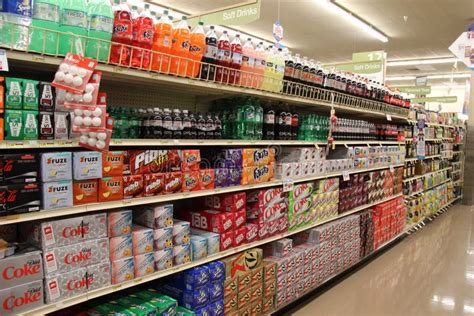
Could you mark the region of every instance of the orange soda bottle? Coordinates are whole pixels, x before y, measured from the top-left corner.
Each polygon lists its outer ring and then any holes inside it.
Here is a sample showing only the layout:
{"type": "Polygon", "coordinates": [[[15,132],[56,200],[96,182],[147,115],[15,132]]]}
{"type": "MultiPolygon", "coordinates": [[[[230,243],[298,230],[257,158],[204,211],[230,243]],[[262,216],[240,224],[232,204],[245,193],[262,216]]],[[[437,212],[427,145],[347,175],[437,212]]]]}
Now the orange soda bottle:
{"type": "Polygon", "coordinates": [[[192,61],[188,62],[187,76],[192,77],[196,77],[199,75],[200,69],[201,64],[200,63],[206,49],[206,38],[203,26],[204,22],[198,22],[198,24],[193,30],[190,35],[190,40],[189,57],[192,61]]]}
{"type": "Polygon", "coordinates": [[[182,19],[174,30],[173,34],[173,38],[171,52],[171,62],[170,73],[179,75],[180,76],[185,76],[188,63],[189,53],[190,33],[187,22],[187,18],[183,15],[182,19]]]}
{"type": "Polygon", "coordinates": [[[158,21],[155,26],[154,31],[154,35],[152,48],[153,52],[152,60],[152,64],[151,69],[162,72],[170,72],[170,57],[172,44],[173,34],[173,28],[172,21],[168,15],[168,11],[164,10],[163,14],[158,21]]]}

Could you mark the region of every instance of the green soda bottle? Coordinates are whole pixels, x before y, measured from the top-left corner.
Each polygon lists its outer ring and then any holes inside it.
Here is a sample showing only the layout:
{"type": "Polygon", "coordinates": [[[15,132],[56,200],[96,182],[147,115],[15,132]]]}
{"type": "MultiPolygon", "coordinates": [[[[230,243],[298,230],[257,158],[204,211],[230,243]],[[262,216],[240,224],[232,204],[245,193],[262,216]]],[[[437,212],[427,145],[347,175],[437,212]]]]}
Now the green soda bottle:
{"type": "Polygon", "coordinates": [[[87,7],[89,20],[88,31],[88,37],[85,52],[86,56],[102,62],[106,62],[109,55],[110,45],[110,41],[112,37],[114,17],[111,5],[109,0],[89,0],[87,7]]]}
{"type": "Polygon", "coordinates": [[[253,104],[252,99],[249,97],[244,104],[242,108],[242,111],[244,120],[243,131],[244,135],[244,139],[253,140],[251,139],[256,139],[255,132],[255,108],[253,104]]]}
{"type": "Polygon", "coordinates": [[[59,28],[59,7],[58,0],[36,0],[33,2],[32,23],[32,28],[30,28],[30,37],[29,50],[35,52],[53,55],[57,53],[57,45],[59,36],[58,32],[59,28]]]}

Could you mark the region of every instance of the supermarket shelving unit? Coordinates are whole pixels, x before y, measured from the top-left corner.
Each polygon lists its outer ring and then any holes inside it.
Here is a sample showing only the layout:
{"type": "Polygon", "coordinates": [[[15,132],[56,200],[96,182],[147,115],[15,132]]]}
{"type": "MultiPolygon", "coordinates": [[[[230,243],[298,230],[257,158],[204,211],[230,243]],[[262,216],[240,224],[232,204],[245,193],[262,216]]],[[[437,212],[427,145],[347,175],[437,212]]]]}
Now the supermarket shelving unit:
{"type": "MultiPolygon", "coordinates": [[[[311,98],[294,96],[288,94],[264,91],[235,85],[217,83],[209,80],[199,80],[109,64],[99,64],[97,70],[102,71],[104,86],[112,96],[115,92],[119,97],[111,102],[113,106],[120,97],[134,105],[139,105],[144,97],[144,105],[162,102],[176,104],[176,99],[185,98],[186,105],[199,105],[215,98],[244,95],[257,97],[267,100],[284,102],[311,111],[329,112],[333,108],[337,113],[350,114],[362,118],[369,118],[398,123],[414,123],[408,120],[408,110],[383,103],[314,87],[305,86],[311,90],[311,98]],[[114,85],[128,87],[129,91],[114,89],[114,85]],[[157,92],[163,93],[164,98],[157,98],[157,92]],[[127,93],[133,94],[132,98],[126,98],[127,93]],[[143,94],[134,90],[148,92],[143,94]]],[[[118,291],[154,280],[261,245],[265,244],[364,210],[373,206],[402,196],[401,193],[376,202],[360,206],[333,218],[329,218],[312,225],[223,251],[205,258],[116,285],[111,285],[29,311],[23,314],[36,315],[49,313],[118,291]]],[[[42,219],[59,217],[115,208],[192,198],[245,190],[285,185],[283,180],[276,180],[271,182],[252,185],[231,187],[211,190],[166,195],[86,205],[40,212],[0,217],[0,225],[4,225],[42,219]]],[[[324,146],[326,142],[288,141],[206,140],[193,140],[117,139],[110,142],[113,147],[141,147],[220,146],[295,146],[299,145],[324,146]]],[[[10,67],[33,73],[38,73],[51,75],[64,58],[10,50],[8,56],[10,67]]],[[[79,148],[77,142],[71,140],[57,141],[6,141],[0,142],[0,150],[38,149],[54,149],[79,148]]],[[[291,180],[295,183],[384,169],[403,166],[403,164],[386,166],[342,172],[328,173],[323,175],[291,180]]],[[[393,145],[404,145],[404,142],[383,141],[335,141],[335,145],[370,145],[374,146],[393,145]]],[[[361,262],[376,254],[405,235],[406,231],[380,247],[361,262]]]]}

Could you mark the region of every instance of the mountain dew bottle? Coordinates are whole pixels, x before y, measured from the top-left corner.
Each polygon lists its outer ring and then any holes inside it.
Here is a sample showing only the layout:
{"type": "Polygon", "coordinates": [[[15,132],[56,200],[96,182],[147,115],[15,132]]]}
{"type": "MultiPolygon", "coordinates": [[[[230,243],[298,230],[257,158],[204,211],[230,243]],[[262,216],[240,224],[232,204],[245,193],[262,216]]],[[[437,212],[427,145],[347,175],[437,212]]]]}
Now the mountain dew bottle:
{"type": "Polygon", "coordinates": [[[33,2],[32,23],[32,28],[30,28],[30,37],[29,50],[35,52],[53,55],[57,53],[57,45],[59,36],[58,32],[59,28],[59,9],[58,0],[36,0],[33,2]]]}
{"type": "Polygon", "coordinates": [[[88,31],[88,37],[86,47],[85,56],[102,62],[107,62],[110,49],[110,42],[112,37],[114,17],[112,9],[109,0],[89,0],[87,7],[89,20],[88,31]]]}
{"type": "Polygon", "coordinates": [[[87,6],[86,1],[82,0],[59,0],[60,8],[60,20],[59,31],[63,33],[69,33],[67,34],[60,34],[59,41],[59,55],[65,55],[69,52],[80,55],[83,55],[85,50],[85,36],[87,36],[88,21],[87,14],[87,6]]]}

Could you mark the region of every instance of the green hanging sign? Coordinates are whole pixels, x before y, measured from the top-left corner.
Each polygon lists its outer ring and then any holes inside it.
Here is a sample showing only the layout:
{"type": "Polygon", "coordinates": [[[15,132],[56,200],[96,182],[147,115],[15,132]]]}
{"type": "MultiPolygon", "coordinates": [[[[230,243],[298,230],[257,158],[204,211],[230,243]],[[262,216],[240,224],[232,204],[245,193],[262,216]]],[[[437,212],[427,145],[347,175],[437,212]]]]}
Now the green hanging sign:
{"type": "Polygon", "coordinates": [[[401,92],[418,95],[427,95],[431,93],[431,86],[404,86],[402,87],[397,87],[395,88],[401,91],[401,92]]]}
{"type": "Polygon", "coordinates": [[[373,51],[369,52],[363,52],[353,53],[352,56],[352,61],[355,62],[366,62],[381,61],[383,60],[385,56],[385,52],[383,51],[373,51]]]}
{"type": "Polygon", "coordinates": [[[372,62],[358,62],[346,63],[334,65],[334,67],[338,70],[355,73],[358,74],[374,74],[383,72],[383,65],[384,64],[379,61],[376,61],[372,62]]]}
{"type": "Polygon", "coordinates": [[[231,7],[227,7],[215,10],[211,12],[199,15],[193,16],[187,19],[190,26],[195,26],[200,21],[204,22],[205,25],[237,25],[246,24],[254,21],[260,19],[260,14],[261,0],[255,0],[253,1],[248,1],[231,7]]]}
{"type": "Polygon", "coordinates": [[[445,97],[430,97],[416,98],[412,98],[411,101],[413,103],[432,102],[445,103],[456,103],[457,101],[457,96],[447,96],[445,97]]]}

